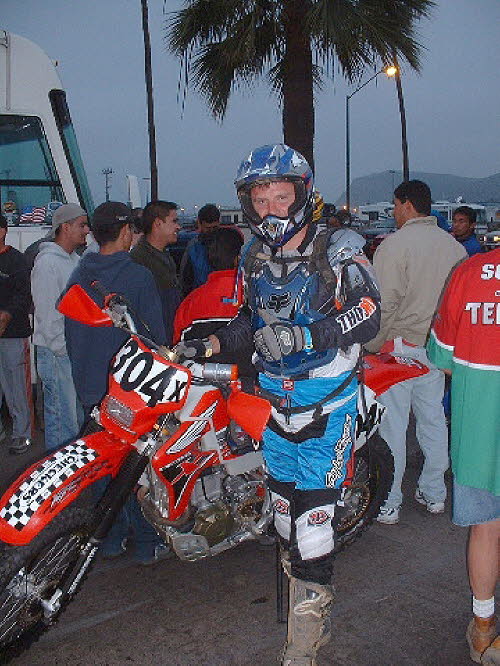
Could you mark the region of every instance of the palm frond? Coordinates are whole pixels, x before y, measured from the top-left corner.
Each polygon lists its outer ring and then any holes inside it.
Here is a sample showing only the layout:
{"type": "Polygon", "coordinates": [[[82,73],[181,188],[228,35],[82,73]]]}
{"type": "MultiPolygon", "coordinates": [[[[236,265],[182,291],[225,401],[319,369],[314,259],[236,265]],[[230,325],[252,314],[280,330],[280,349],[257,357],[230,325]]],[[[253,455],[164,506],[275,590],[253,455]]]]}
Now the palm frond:
{"type": "Polygon", "coordinates": [[[422,47],[416,39],[415,23],[420,19],[428,17],[434,4],[433,0],[335,0],[317,0],[308,15],[307,27],[316,50],[325,63],[328,71],[332,70],[334,61],[338,62],[345,77],[351,82],[360,77],[367,66],[374,67],[378,64],[390,64],[395,52],[400,61],[406,61],[412,69],[419,71],[420,67],[419,53],[422,47]]]}

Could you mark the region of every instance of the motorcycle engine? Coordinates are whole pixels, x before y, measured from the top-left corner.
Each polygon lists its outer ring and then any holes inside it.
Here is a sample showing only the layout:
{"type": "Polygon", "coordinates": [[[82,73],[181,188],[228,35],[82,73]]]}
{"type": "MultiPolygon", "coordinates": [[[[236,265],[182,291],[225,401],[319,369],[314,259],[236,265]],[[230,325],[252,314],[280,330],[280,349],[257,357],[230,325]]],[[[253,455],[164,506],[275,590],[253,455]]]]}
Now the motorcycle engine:
{"type": "Polygon", "coordinates": [[[193,533],[204,536],[211,546],[221,542],[246,522],[255,520],[259,517],[262,504],[262,497],[258,490],[263,487],[261,483],[251,478],[250,475],[226,476],[222,469],[215,469],[211,474],[207,474],[198,480],[194,489],[191,501],[192,506],[196,509],[194,521],[193,533]]]}

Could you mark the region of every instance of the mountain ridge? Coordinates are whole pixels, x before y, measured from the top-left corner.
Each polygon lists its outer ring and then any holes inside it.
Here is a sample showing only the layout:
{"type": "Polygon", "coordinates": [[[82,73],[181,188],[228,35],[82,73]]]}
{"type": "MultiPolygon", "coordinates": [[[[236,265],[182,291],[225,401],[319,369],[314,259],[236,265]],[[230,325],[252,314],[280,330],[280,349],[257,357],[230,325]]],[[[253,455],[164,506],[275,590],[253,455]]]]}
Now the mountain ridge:
{"type": "MultiPolygon", "coordinates": [[[[433,201],[445,200],[454,202],[459,196],[463,198],[464,203],[468,202],[488,204],[500,202],[500,173],[481,178],[475,178],[435,173],[416,171],[410,171],[410,178],[421,180],[427,183],[431,189],[433,201]]],[[[394,188],[403,180],[401,171],[387,170],[354,179],[351,184],[351,205],[355,206],[382,201],[392,201],[394,188]]],[[[336,205],[345,205],[345,190],[336,201],[336,205]]]]}

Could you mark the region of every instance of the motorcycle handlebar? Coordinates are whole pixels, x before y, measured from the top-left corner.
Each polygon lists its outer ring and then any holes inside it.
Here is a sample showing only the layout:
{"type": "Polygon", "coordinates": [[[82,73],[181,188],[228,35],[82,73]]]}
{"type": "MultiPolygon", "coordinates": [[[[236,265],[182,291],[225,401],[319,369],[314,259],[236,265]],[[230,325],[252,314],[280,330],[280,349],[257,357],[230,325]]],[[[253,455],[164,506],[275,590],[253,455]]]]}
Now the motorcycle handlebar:
{"type": "Polygon", "coordinates": [[[238,371],[237,366],[233,364],[211,363],[200,364],[193,361],[188,361],[186,360],[182,363],[190,370],[194,377],[213,383],[229,383],[236,380],[238,377],[238,371]]]}

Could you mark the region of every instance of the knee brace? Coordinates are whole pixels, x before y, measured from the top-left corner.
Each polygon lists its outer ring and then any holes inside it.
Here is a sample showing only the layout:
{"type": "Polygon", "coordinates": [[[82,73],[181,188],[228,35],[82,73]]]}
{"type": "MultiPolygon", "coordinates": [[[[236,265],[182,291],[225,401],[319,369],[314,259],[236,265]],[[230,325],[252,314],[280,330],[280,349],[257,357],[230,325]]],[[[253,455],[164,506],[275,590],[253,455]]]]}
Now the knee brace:
{"type": "Polygon", "coordinates": [[[340,491],[332,489],[301,491],[296,490],[294,494],[293,515],[294,522],[293,529],[294,534],[293,545],[290,550],[290,556],[293,575],[302,580],[308,580],[322,584],[329,584],[332,572],[332,556],[334,545],[334,531],[332,523],[334,516],[336,503],[340,491]]]}
{"type": "Polygon", "coordinates": [[[294,484],[287,482],[280,482],[270,476],[268,478],[268,484],[270,492],[274,516],[274,522],[276,530],[281,539],[288,543],[291,538],[291,524],[292,500],[294,489],[294,484]]]}

